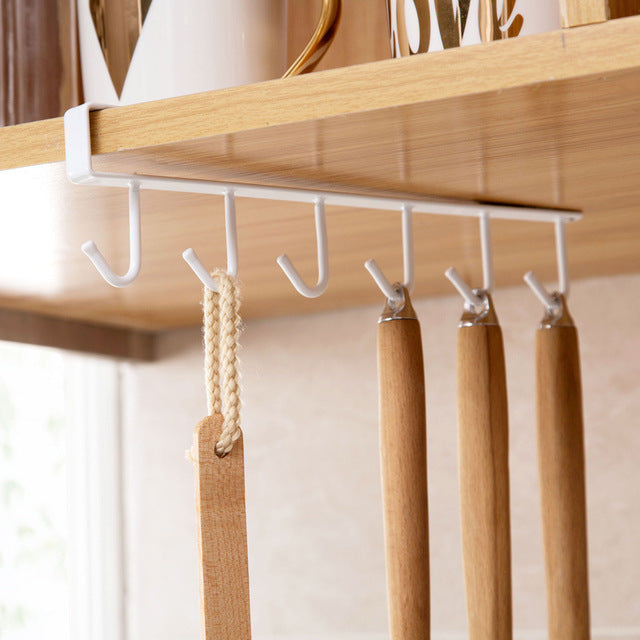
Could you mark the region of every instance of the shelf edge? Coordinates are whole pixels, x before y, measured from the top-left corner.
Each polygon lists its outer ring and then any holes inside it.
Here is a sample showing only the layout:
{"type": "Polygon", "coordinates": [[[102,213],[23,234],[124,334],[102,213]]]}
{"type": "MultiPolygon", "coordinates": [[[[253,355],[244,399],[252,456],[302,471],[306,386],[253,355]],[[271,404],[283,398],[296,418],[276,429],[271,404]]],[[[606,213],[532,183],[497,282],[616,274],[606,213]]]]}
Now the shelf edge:
{"type": "MultiPolygon", "coordinates": [[[[93,154],[104,154],[293,123],[408,105],[593,75],[600,75],[640,66],[640,15],[593,25],[393,60],[388,60],[309,74],[303,76],[110,109],[92,114],[93,154]]],[[[0,170],[65,160],[62,118],[0,129],[0,170]]]]}

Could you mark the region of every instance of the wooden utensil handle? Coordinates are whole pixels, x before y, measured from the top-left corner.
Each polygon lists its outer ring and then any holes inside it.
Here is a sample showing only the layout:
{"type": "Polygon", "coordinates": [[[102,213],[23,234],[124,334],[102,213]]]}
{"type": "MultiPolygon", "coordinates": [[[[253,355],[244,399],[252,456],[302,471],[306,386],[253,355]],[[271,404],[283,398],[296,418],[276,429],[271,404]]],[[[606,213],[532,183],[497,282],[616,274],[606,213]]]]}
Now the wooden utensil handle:
{"type": "Polygon", "coordinates": [[[391,640],[428,640],[430,636],[428,512],[426,449],[426,416],[423,360],[420,327],[418,319],[395,319],[380,322],[378,326],[378,346],[380,433],[387,581],[391,640]]]}
{"type": "Polygon", "coordinates": [[[194,445],[192,451],[195,465],[199,560],[201,613],[201,640],[251,640],[248,561],[245,498],[244,461],[242,436],[236,441],[230,453],[221,459],[216,453],[216,445],[222,433],[224,421],[222,415],[213,415],[205,418],[198,425],[194,433],[194,445]]]}
{"type": "Polygon", "coordinates": [[[585,470],[582,405],[578,338],[575,326],[558,326],[538,329],[536,338],[538,449],[546,571],[549,640],[587,640],[590,636],[587,557],[585,470]]]}
{"type": "Polygon", "coordinates": [[[510,527],[507,398],[502,334],[499,325],[479,325],[461,326],[458,333],[458,361],[457,370],[462,543],[470,640],[509,640],[512,636],[510,527]]]}

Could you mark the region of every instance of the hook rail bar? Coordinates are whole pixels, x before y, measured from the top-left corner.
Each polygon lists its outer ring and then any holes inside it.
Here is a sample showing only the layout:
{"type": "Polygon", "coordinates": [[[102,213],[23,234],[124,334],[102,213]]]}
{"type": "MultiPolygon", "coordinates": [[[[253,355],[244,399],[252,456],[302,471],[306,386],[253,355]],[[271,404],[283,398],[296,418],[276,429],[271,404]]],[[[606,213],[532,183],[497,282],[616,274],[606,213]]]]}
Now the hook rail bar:
{"type": "Polygon", "coordinates": [[[221,195],[228,191],[233,191],[237,197],[243,197],[296,202],[314,203],[318,198],[322,198],[327,206],[339,206],[396,211],[404,204],[411,207],[413,213],[471,217],[481,217],[485,211],[491,218],[541,222],[552,222],[561,219],[567,222],[578,220],[583,216],[579,211],[561,209],[528,207],[439,198],[427,198],[398,194],[383,196],[338,193],[329,191],[241,184],[194,179],[185,179],[134,174],[106,173],[93,170],[91,158],[91,138],[89,122],[89,112],[101,106],[84,104],[67,111],[64,117],[66,161],[67,174],[71,182],[79,184],[124,187],[134,180],[141,189],[221,195]]]}

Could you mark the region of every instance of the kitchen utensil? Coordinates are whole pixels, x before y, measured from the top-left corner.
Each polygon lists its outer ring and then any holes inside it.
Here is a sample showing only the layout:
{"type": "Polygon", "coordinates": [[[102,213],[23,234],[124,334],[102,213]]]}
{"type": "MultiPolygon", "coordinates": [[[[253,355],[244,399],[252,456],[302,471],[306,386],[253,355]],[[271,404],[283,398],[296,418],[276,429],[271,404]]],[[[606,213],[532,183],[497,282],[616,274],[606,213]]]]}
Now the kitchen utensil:
{"type": "Polygon", "coordinates": [[[569,313],[564,296],[556,294],[556,300],[562,304],[560,313],[547,312],[536,333],[537,431],[547,589],[548,633],[549,640],[588,640],[590,636],[589,598],[588,589],[585,469],[581,381],[577,330],[569,313]]]}
{"type": "Polygon", "coordinates": [[[504,355],[502,336],[491,298],[486,292],[486,308],[482,312],[464,311],[458,332],[457,360],[459,454],[463,556],[470,640],[510,640],[512,635],[511,572],[507,397],[504,355]]]}
{"type": "Polygon", "coordinates": [[[197,511],[200,582],[202,640],[251,640],[245,496],[244,465],[242,436],[236,442],[228,455],[221,457],[215,452],[222,433],[224,420],[221,414],[213,414],[201,421],[194,434],[193,456],[196,469],[196,507],[197,511]]]}
{"type": "Polygon", "coordinates": [[[426,417],[424,371],[420,325],[411,303],[407,289],[403,288],[404,302],[392,307],[388,301],[378,323],[378,355],[380,436],[388,599],[391,640],[428,640],[430,636],[430,599],[426,435],[426,417]]]}
{"type": "Polygon", "coordinates": [[[240,393],[238,363],[239,336],[241,323],[239,290],[235,276],[217,268],[211,275],[215,283],[215,291],[205,286],[204,303],[205,378],[207,394],[208,416],[196,426],[192,456],[195,466],[202,640],[250,640],[251,636],[243,445],[240,427],[240,393]]]}

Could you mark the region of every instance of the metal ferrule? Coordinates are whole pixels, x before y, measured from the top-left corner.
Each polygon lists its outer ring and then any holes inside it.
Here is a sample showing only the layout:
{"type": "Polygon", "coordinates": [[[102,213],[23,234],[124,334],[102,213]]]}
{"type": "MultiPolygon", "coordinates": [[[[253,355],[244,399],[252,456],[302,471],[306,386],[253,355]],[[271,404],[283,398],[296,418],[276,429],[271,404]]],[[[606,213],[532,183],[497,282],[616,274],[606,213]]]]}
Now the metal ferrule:
{"type": "Polygon", "coordinates": [[[474,290],[474,293],[482,298],[485,304],[481,310],[466,308],[460,320],[459,327],[468,327],[480,325],[485,326],[499,326],[498,320],[490,294],[483,290],[474,290]]]}
{"type": "Polygon", "coordinates": [[[382,313],[379,319],[378,323],[394,320],[417,320],[417,316],[411,302],[408,291],[401,284],[397,283],[393,285],[394,290],[402,291],[403,297],[403,301],[397,302],[387,299],[382,313]]]}
{"type": "Polygon", "coordinates": [[[538,327],[540,329],[549,329],[559,327],[571,327],[575,326],[572,318],[569,312],[565,298],[561,293],[555,292],[552,295],[555,303],[557,303],[555,307],[551,309],[547,309],[543,318],[538,327]]]}

